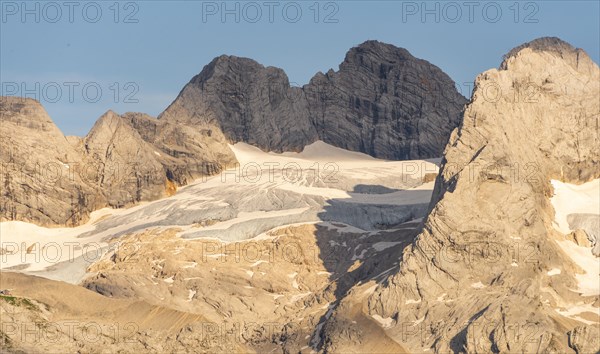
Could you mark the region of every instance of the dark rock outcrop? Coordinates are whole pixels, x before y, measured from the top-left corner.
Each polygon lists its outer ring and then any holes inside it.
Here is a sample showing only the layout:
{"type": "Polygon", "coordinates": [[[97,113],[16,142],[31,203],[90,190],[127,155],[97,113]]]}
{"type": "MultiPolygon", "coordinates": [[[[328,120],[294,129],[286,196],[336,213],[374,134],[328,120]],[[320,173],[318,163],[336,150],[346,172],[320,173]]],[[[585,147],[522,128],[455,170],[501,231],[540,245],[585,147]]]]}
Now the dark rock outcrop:
{"type": "Polygon", "coordinates": [[[225,56],[220,56],[207,65],[201,73],[193,78],[184,88],[177,98],[159,117],[160,121],[181,122],[203,129],[219,129],[232,142],[245,142],[269,151],[301,151],[304,146],[318,139],[315,129],[307,118],[307,103],[300,89],[290,87],[287,76],[281,69],[265,67],[250,59],[225,56]]]}
{"type": "Polygon", "coordinates": [[[391,159],[414,159],[440,156],[452,130],[458,126],[462,109],[467,100],[457,92],[452,80],[436,66],[412,56],[407,50],[375,41],[368,41],[350,50],[337,72],[331,70],[326,74],[319,73],[303,88],[291,87],[287,76],[281,69],[263,66],[250,59],[227,56],[217,57],[186,85],[175,101],[160,115],[159,120],[176,121],[221,130],[230,142],[245,142],[269,151],[300,151],[306,145],[319,139],[338,147],[366,153],[375,157],[391,159]]]}
{"type": "Polygon", "coordinates": [[[466,99],[457,92],[454,82],[437,67],[424,60],[413,57],[407,50],[375,41],[369,41],[350,50],[337,72],[331,71],[325,74],[317,74],[304,89],[309,105],[309,116],[316,128],[320,139],[330,144],[350,150],[363,152],[376,157],[399,160],[440,157],[452,130],[458,126],[466,99]]]}

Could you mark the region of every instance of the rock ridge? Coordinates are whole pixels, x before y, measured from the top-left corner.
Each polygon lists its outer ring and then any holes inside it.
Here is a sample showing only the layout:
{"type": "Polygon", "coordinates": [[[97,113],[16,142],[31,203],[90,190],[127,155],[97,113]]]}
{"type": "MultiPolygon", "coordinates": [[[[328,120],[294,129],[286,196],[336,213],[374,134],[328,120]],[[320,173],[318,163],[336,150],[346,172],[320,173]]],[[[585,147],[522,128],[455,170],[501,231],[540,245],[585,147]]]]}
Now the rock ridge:
{"type": "Polygon", "coordinates": [[[457,91],[453,81],[438,68],[426,61],[414,57],[405,49],[376,41],[368,41],[348,51],[338,71],[329,70],[326,74],[318,73],[303,87],[292,87],[284,71],[278,68],[266,67],[250,59],[224,55],[216,58],[186,85],[174,102],[160,115],[158,119],[175,120],[219,128],[230,142],[246,142],[268,151],[301,151],[303,147],[318,140],[353,151],[363,152],[375,157],[398,160],[439,157],[450,133],[459,123],[461,111],[466,101],[457,91]]]}

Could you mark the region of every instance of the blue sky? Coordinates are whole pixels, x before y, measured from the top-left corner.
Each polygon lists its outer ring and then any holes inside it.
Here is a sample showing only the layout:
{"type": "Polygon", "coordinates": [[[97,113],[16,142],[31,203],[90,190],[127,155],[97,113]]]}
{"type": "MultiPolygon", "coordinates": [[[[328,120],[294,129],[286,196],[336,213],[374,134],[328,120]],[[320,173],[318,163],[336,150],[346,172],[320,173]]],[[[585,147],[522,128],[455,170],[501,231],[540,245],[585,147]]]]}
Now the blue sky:
{"type": "Polygon", "coordinates": [[[600,7],[598,1],[440,1],[278,1],[131,1],[61,2],[32,1],[26,2],[1,0],[0,5],[0,78],[3,94],[38,98],[66,135],[85,135],[99,116],[110,108],[118,112],[141,111],[156,116],[166,108],[185,84],[216,56],[226,54],[249,57],[263,64],[283,68],[295,85],[305,84],[316,72],[338,67],[348,49],[368,39],[375,39],[406,48],[414,55],[437,65],[454,79],[464,95],[469,96],[471,84],[478,73],[499,65],[503,54],[520,44],[541,36],[557,36],[586,51],[598,64],[600,55],[600,7]]]}

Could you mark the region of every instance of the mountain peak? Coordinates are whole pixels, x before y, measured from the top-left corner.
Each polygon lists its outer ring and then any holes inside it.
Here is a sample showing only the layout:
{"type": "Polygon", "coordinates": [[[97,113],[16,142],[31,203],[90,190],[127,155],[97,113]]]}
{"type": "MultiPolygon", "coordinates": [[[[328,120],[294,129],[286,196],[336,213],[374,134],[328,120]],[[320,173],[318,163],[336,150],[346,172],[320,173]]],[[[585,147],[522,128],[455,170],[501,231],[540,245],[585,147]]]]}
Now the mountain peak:
{"type": "Polygon", "coordinates": [[[241,57],[233,55],[226,55],[224,54],[214,58],[211,62],[216,65],[231,64],[248,65],[250,66],[265,67],[253,59],[245,57],[241,57]]]}
{"type": "Polygon", "coordinates": [[[190,81],[193,83],[201,83],[220,73],[228,73],[233,68],[241,69],[241,73],[249,71],[252,72],[265,69],[263,65],[254,60],[249,58],[223,54],[215,58],[202,69],[203,70],[190,81]]]}
{"type": "Polygon", "coordinates": [[[346,56],[346,61],[352,61],[358,57],[365,54],[376,55],[388,59],[400,59],[404,60],[411,59],[416,59],[408,50],[386,43],[375,40],[368,40],[350,49],[346,56]]]}
{"type": "MultiPolygon", "coordinates": [[[[555,305],[549,301],[575,304],[582,300],[567,286],[547,281],[549,272],[556,264],[563,264],[562,272],[574,278],[577,271],[569,266],[571,262],[555,240],[562,240],[564,236],[555,234],[555,215],[559,215],[548,200],[554,193],[550,180],[581,184],[599,178],[598,159],[600,152],[597,129],[597,113],[600,109],[599,69],[593,62],[583,62],[579,50],[556,38],[541,38],[518,47],[506,56],[504,70],[492,69],[479,76],[470,103],[466,106],[459,128],[453,132],[444,152],[444,158],[430,205],[430,212],[416,241],[403,253],[398,272],[368,298],[371,314],[386,318],[405,317],[408,312],[417,319],[422,315],[409,305],[416,302],[435,303],[443,299],[452,305],[429,306],[420,321],[422,328],[435,328],[438,334],[424,340],[419,336],[410,337],[403,343],[411,353],[424,348],[435,348],[436,352],[478,352],[482,348],[494,348],[498,352],[567,352],[567,343],[558,345],[558,340],[547,340],[531,345],[515,337],[499,339],[513,323],[539,323],[547,338],[565,338],[567,333],[562,324],[557,325],[555,305]],[[504,250],[514,246],[515,239],[526,240],[527,246],[537,251],[534,263],[500,251],[492,258],[488,248],[492,243],[495,250],[504,250]],[[535,166],[535,178],[516,178],[515,171],[532,162],[535,166]],[[464,257],[475,244],[486,245],[478,257],[464,257]],[[481,331],[481,319],[492,321],[500,319],[503,324],[481,331]],[[494,100],[485,99],[485,91],[492,86],[501,94],[494,100]],[[440,255],[451,249],[464,256],[448,258],[440,255]],[[552,300],[545,301],[544,297],[549,294],[546,285],[552,285],[552,300]],[[440,324],[439,319],[453,317],[453,321],[440,324]],[[532,301],[536,301],[535,311],[523,311],[532,307],[532,301]],[[489,292],[473,291],[487,286],[489,292]],[[457,337],[463,343],[456,345],[457,337]]],[[[569,339],[572,343],[577,336],[570,333],[569,339]]]]}
{"type": "Polygon", "coordinates": [[[109,109],[100,117],[100,119],[107,118],[111,119],[112,118],[118,117],[119,115],[115,112],[113,110],[109,109]]]}
{"type": "Polygon", "coordinates": [[[26,126],[32,129],[45,131],[52,130],[55,134],[62,135],[40,102],[36,99],[13,96],[0,96],[0,119],[2,123],[11,122],[20,125],[26,126]]]}
{"type": "Polygon", "coordinates": [[[102,127],[116,127],[121,121],[121,117],[117,113],[112,110],[108,110],[98,118],[96,122],[88,134],[92,133],[102,127]]]}
{"type": "Polygon", "coordinates": [[[535,51],[539,51],[566,52],[573,52],[577,50],[577,49],[567,42],[557,37],[541,37],[528,42],[524,43],[514,48],[505,55],[508,57],[513,56],[523,49],[529,48],[535,51]]]}
{"type": "Polygon", "coordinates": [[[160,115],[159,119],[208,125],[221,131],[230,142],[246,142],[268,151],[301,151],[304,146],[318,140],[349,150],[363,152],[375,157],[390,159],[409,159],[437,157],[441,155],[450,133],[459,123],[461,111],[466,99],[459,94],[449,76],[427,61],[413,57],[406,49],[377,41],[369,40],[349,50],[338,71],[330,70],[325,74],[319,72],[302,88],[292,88],[284,70],[270,66],[266,67],[251,59],[229,56],[216,57],[181,92],[175,101],[160,115]]]}
{"type": "Polygon", "coordinates": [[[516,57],[523,49],[530,49],[534,52],[545,52],[557,55],[562,58],[575,58],[576,63],[582,55],[586,57],[588,56],[582,49],[574,47],[569,43],[557,37],[541,37],[520,45],[514,48],[504,55],[502,63],[500,67],[504,71],[507,67],[508,61],[512,58],[516,57]]]}

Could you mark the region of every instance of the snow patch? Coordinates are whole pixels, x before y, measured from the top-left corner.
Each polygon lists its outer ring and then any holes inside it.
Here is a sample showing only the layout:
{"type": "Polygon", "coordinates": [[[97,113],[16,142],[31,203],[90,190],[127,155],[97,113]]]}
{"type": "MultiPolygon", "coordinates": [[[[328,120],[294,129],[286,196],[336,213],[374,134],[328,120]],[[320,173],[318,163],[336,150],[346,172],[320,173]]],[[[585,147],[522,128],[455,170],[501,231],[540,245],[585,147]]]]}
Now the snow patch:
{"type": "Polygon", "coordinates": [[[264,260],[260,260],[256,262],[251,265],[250,266],[250,267],[254,267],[259,265],[263,263],[269,263],[269,262],[264,260]]]}
{"type": "Polygon", "coordinates": [[[191,290],[190,288],[188,295],[188,300],[186,301],[191,302],[193,298],[197,292],[196,290],[191,290]]]}
{"type": "Polygon", "coordinates": [[[334,223],[326,221],[325,221],[317,223],[320,226],[327,227],[329,231],[330,230],[335,230],[339,233],[351,233],[358,234],[367,233],[367,231],[354,226],[349,225],[341,222],[336,222],[334,223]]]}
{"type": "Polygon", "coordinates": [[[295,295],[290,298],[290,302],[294,303],[295,302],[313,293],[311,292],[305,292],[307,293],[303,293],[295,295]]]}
{"type": "Polygon", "coordinates": [[[600,179],[597,179],[581,185],[568,184],[555,180],[551,180],[555,193],[551,200],[553,206],[555,210],[555,227],[564,234],[571,232],[567,218],[568,214],[600,214],[600,179]]]}
{"type": "Polygon", "coordinates": [[[374,244],[373,243],[372,247],[375,251],[379,252],[384,250],[388,248],[390,248],[399,244],[401,244],[401,242],[378,242],[374,244]]]}
{"type": "Polygon", "coordinates": [[[561,274],[561,270],[557,268],[554,268],[547,272],[548,277],[549,276],[552,276],[561,274]]]}
{"type": "MultiPolygon", "coordinates": [[[[550,181],[554,187],[555,195],[551,198],[551,202],[555,210],[555,228],[564,234],[571,232],[567,218],[571,214],[600,214],[600,179],[597,179],[581,185],[569,184],[554,180],[550,181]]],[[[556,241],[564,252],[569,255],[573,262],[583,269],[584,274],[575,274],[578,284],[578,291],[584,296],[597,296],[600,292],[600,258],[595,257],[592,253],[591,248],[579,246],[572,242],[566,241],[556,241]]]]}
{"type": "Polygon", "coordinates": [[[592,304],[579,304],[577,305],[571,306],[567,309],[555,309],[558,313],[566,317],[572,318],[576,320],[580,321],[589,325],[597,324],[597,322],[591,321],[585,319],[578,315],[583,313],[588,312],[592,313],[600,317],[600,308],[592,306],[592,304]]]}
{"type": "Polygon", "coordinates": [[[578,283],[578,291],[584,296],[597,296],[600,292],[600,258],[596,258],[591,252],[590,248],[579,246],[570,241],[556,241],[559,245],[571,258],[577,265],[583,269],[584,274],[575,274],[575,277],[578,283]]]}
{"type": "Polygon", "coordinates": [[[364,248],[359,255],[356,255],[356,254],[350,259],[353,261],[358,260],[362,260],[367,252],[366,248],[365,250],[364,248]]]}
{"type": "Polygon", "coordinates": [[[195,268],[197,266],[197,262],[189,262],[190,264],[183,266],[180,268],[186,269],[191,268],[195,268]]]}
{"type": "Polygon", "coordinates": [[[373,294],[377,287],[377,285],[374,285],[370,287],[363,292],[364,295],[368,295],[373,294]]]}

